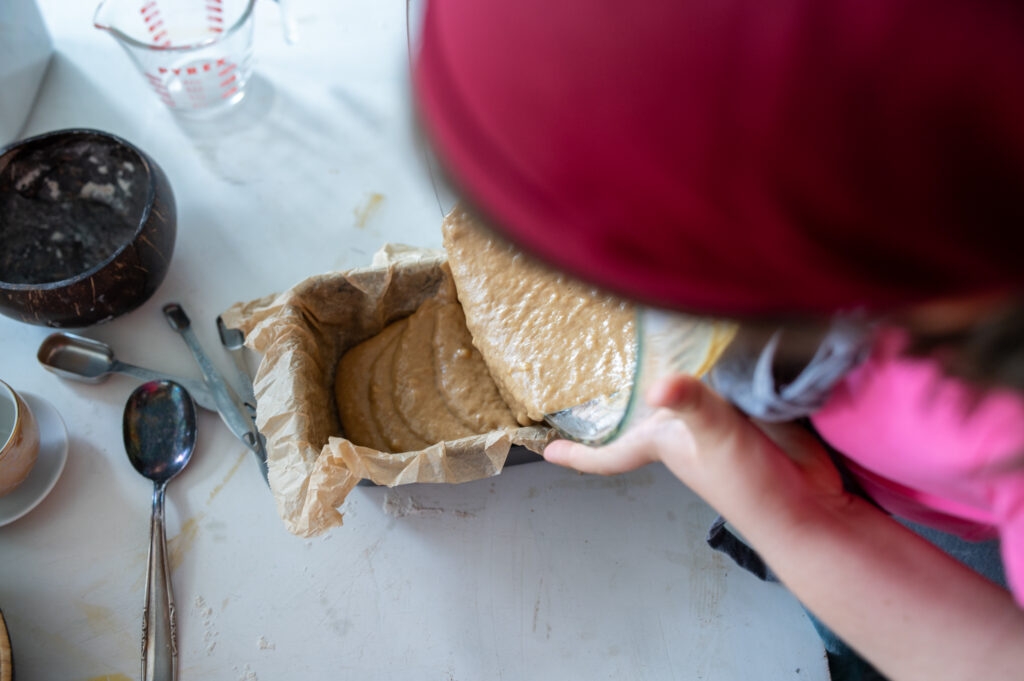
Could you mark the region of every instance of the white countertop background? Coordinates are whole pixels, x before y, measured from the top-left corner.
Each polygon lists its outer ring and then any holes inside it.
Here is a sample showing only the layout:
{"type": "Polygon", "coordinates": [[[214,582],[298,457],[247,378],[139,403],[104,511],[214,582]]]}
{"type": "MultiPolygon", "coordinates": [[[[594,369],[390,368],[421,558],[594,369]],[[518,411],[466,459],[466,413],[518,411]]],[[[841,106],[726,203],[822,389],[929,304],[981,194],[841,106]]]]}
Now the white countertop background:
{"type": "MultiPolygon", "coordinates": [[[[317,679],[474,681],[496,679],[685,679],[726,680],[827,679],[821,644],[797,602],[781,586],[762,584],[707,548],[702,537],[715,514],[660,466],[613,478],[584,476],[540,462],[512,467],[495,478],[457,486],[416,485],[391,489],[358,487],[345,504],[345,526],[309,541],[284,530],[253,458],[212,413],[202,412],[197,454],[168,490],[167,515],[179,638],[180,678],[239,681],[317,679]]],[[[92,27],[92,3],[39,0],[57,51],[22,137],[69,126],[98,128],[124,137],[151,155],[166,170],[178,202],[178,239],[169,275],[156,295],[139,310],[83,333],[110,343],[122,360],[191,377],[199,374],[184,343],[165,323],[159,309],[170,300],[183,303],[204,346],[227,376],[233,376],[228,355],[220,347],[213,319],[232,303],[280,291],[313,274],[365,265],[387,240],[439,248],[441,211],[409,133],[405,4],[399,0],[294,0],[300,41],[285,45],[276,4],[260,0],[256,9],[257,78],[237,117],[242,124],[182,125],[161,105],[115,40],[92,27]]],[[[52,402],[66,421],[70,436],[70,461],[52,493],[30,514],[0,530],[0,603],[12,635],[18,681],[137,679],[152,484],[134,472],[122,448],[121,423],[124,402],[138,381],[119,375],[99,386],[64,381],[45,371],[34,358],[49,330],[0,317],[0,379],[52,402]]]]}

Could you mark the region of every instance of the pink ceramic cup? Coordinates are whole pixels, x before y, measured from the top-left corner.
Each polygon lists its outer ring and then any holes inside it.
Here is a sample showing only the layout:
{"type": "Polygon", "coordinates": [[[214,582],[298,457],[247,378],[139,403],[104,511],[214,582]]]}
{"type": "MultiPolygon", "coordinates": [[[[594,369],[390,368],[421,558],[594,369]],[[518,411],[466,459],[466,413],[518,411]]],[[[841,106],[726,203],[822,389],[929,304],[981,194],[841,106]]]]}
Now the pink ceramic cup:
{"type": "Polygon", "coordinates": [[[0,380],[0,496],[10,493],[27,478],[36,461],[40,443],[38,426],[35,418],[25,401],[6,383],[0,380]]]}

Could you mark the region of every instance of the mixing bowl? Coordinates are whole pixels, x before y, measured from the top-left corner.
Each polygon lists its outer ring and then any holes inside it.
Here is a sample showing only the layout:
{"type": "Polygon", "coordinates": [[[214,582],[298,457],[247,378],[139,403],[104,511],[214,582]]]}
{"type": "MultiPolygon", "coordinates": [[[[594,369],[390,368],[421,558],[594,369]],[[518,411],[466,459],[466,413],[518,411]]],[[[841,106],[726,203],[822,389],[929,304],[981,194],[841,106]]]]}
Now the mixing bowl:
{"type": "Polygon", "coordinates": [[[119,137],[98,130],[68,129],[39,135],[0,149],[0,312],[23,322],[54,327],[82,327],[104,322],[138,307],[155,292],[168,271],[176,234],[176,209],[171,187],[162,169],[142,151],[119,137]]]}

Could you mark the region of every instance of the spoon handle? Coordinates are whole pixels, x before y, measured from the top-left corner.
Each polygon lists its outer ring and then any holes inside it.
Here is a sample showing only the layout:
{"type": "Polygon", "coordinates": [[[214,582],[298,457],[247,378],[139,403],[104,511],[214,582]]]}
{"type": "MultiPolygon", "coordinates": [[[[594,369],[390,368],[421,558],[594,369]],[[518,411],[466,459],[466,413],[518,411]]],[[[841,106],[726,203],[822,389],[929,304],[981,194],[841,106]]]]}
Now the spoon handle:
{"type": "Polygon", "coordinates": [[[146,381],[159,380],[169,380],[177,383],[186,389],[197,405],[212,411],[217,411],[217,406],[213,397],[204,383],[190,378],[178,377],[123,362],[116,359],[111,365],[110,371],[132,376],[146,381]]]}
{"type": "Polygon", "coordinates": [[[164,500],[166,483],[156,483],[154,487],[151,523],[151,539],[147,575],[145,608],[143,614],[142,681],[177,681],[177,647],[173,597],[167,557],[164,524],[164,500]]]}
{"type": "Polygon", "coordinates": [[[229,428],[257,457],[263,477],[267,481],[267,456],[260,437],[246,407],[216,369],[202,347],[193,329],[189,318],[179,303],[168,303],[163,308],[164,315],[170,326],[181,335],[197,363],[215,401],[222,419],[229,428]]]}

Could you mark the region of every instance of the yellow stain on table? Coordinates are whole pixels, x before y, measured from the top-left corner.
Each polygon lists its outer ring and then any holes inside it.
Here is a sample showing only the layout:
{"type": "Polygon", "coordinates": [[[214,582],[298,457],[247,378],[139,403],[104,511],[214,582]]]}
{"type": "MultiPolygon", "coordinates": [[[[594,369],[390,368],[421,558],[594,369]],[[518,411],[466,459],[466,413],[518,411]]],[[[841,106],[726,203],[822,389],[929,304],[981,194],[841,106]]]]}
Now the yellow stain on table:
{"type": "Polygon", "coordinates": [[[368,221],[379,208],[385,198],[382,194],[374,192],[369,194],[365,202],[361,206],[354,208],[353,213],[356,219],[355,226],[360,229],[366,227],[368,221]]]}
{"type": "Polygon", "coordinates": [[[249,455],[249,451],[245,450],[238,458],[224,478],[210,493],[207,503],[208,506],[222,490],[226,484],[235,474],[238,470],[241,464],[249,455]]]}
{"type": "Polygon", "coordinates": [[[107,607],[90,603],[82,602],[76,603],[86,618],[86,623],[89,628],[94,634],[99,635],[115,632],[121,630],[117,623],[113,611],[107,607]]]}
{"type": "Polygon", "coordinates": [[[168,552],[168,563],[172,572],[178,568],[183,561],[185,555],[193,546],[199,530],[199,522],[206,514],[200,514],[196,516],[188,519],[183,525],[179,534],[168,540],[167,544],[168,552]]]}
{"type": "Polygon", "coordinates": [[[126,675],[118,673],[119,674],[113,674],[90,677],[85,681],[134,681],[132,678],[126,675]]]}

